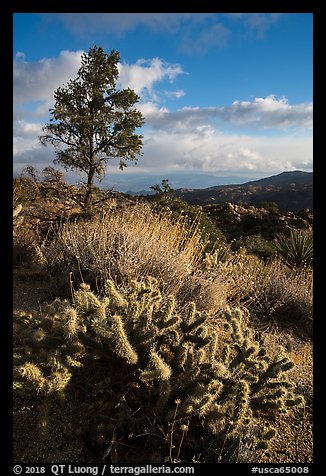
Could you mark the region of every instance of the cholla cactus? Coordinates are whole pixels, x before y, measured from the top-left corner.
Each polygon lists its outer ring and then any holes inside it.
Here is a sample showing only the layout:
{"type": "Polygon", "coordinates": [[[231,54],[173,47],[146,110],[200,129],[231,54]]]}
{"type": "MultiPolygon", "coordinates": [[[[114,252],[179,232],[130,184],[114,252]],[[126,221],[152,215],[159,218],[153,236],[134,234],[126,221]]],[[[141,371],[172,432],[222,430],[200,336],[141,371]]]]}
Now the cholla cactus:
{"type": "MultiPolygon", "coordinates": [[[[303,403],[302,398],[294,395],[292,387],[285,377],[287,371],[294,365],[283,356],[273,360],[268,358],[264,349],[260,347],[245,324],[240,309],[226,309],[223,321],[230,334],[230,343],[219,346],[217,332],[209,332],[207,326],[207,315],[198,311],[194,302],[190,302],[183,313],[178,313],[174,296],[162,297],[155,279],[149,277],[141,282],[133,282],[129,291],[121,292],[111,280],[106,283],[105,296],[97,297],[85,283],[73,296],[73,303],[57,300],[48,308],[48,315],[42,322],[45,333],[40,341],[35,340],[35,333],[30,335],[25,331],[20,333],[28,346],[43,350],[40,355],[45,359],[44,350],[48,344],[52,351],[45,360],[39,362],[39,366],[30,362],[20,367],[22,377],[34,383],[39,392],[62,392],[69,382],[76,368],[93,358],[99,371],[98,380],[93,384],[102,388],[99,401],[89,422],[109,411],[108,417],[117,422],[113,431],[120,431],[121,438],[156,432],[148,430],[154,416],[162,425],[171,423],[176,428],[188,428],[187,439],[193,430],[194,439],[193,445],[198,444],[196,435],[205,433],[201,438],[212,437],[218,446],[248,436],[257,447],[265,447],[276,431],[268,422],[279,413],[289,411],[292,407],[303,403]],[[258,418],[266,420],[266,431],[255,425],[258,418]],[[107,402],[103,403],[103,394],[107,391],[107,402]],[[178,402],[177,411],[174,402],[178,402]]],[[[107,435],[108,440],[112,440],[112,435],[107,435]]]]}

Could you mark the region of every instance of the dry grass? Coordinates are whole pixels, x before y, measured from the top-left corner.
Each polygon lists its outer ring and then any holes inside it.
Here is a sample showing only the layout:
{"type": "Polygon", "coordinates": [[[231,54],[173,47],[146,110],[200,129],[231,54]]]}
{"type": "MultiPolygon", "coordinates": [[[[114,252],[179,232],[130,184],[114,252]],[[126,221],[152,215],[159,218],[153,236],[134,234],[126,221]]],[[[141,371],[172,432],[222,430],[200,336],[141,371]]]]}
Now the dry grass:
{"type": "Polygon", "coordinates": [[[263,262],[257,257],[249,254],[243,249],[229,255],[221,257],[219,250],[203,259],[203,251],[205,244],[197,227],[187,228],[182,220],[176,223],[171,223],[167,214],[154,214],[146,204],[138,204],[104,214],[90,221],[63,223],[55,238],[43,247],[45,259],[59,294],[69,293],[69,272],[73,275],[72,283],[76,288],[81,280],[90,283],[98,293],[107,278],[113,279],[118,285],[127,289],[133,279],[139,280],[149,275],[158,279],[160,287],[164,295],[175,294],[181,306],[194,299],[199,307],[215,313],[224,308],[226,302],[238,306],[247,306],[255,317],[268,325],[272,323],[296,325],[304,332],[310,332],[312,327],[312,273],[308,269],[301,272],[292,271],[280,261],[263,262]]]}
{"type": "Polygon", "coordinates": [[[146,204],[138,204],[113,213],[106,214],[87,222],[69,223],[62,225],[54,240],[44,246],[43,251],[49,269],[56,282],[61,278],[67,287],[69,272],[73,273],[75,287],[80,280],[90,283],[99,293],[104,282],[108,277],[121,286],[128,288],[132,280],[139,280],[149,275],[156,278],[164,295],[172,293],[177,296],[179,301],[184,303],[196,296],[204,307],[210,306],[218,299],[223,299],[224,293],[215,294],[207,291],[213,284],[208,280],[203,278],[199,265],[205,244],[202,239],[197,227],[187,228],[182,220],[172,224],[166,214],[154,214],[146,204]]]}
{"type": "Polygon", "coordinates": [[[223,288],[228,302],[237,306],[242,305],[248,305],[254,298],[254,291],[256,283],[255,277],[257,272],[257,268],[261,265],[260,259],[252,255],[248,255],[243,247],[237,252],[233,253],[223,260],[219,260],[219,250],[211,255],[207,255],[205,261],[205,268],[206,278],[214,283],[216,288],[223,288]]]}
{"type": "Polygon", "coordinates": [[[255,278],[254,299],[250,309],[256,316],[266,318],[277,325],[287,325],[294,326],[301,332],[312,334],[313,288],[313,278],[312,271],[308,269],[303,270],[300,272],[288,269],[281,261],[273,260],[271,262],[258,266],[256,271],[255,278]]]}
{"type": "Polygon", "coordinates": [[[21,224],[14,228],[13,237],[13,265],[30,265],[38,262],[40,255],[40,237],[38,231],[37,225],[28,222],[23,220],[21,224]]]}
{"type": "MultiPolygon", "coordinates": [[[[111,203],[111,211],[87,221],[64,222],[42,247],[43,259],[53,278],[49,285],[56,295],[60,294],[54,284],[62,284],[62,289],[69,295],[69,279],[72,272],[71,284],[77,287],[80,280],[90,283],[95,290],[100,291],[104,280],[110,278],[127,290],[132,280],[141,280],[146,274],[158,278],[160,288],[165,296],[171,293],[175,294],[181,308],[191,300],[195,301],[198,308],[210,310],[209,330],[218,330],[220,345],[228,340],[227,332],[222,329],[219,315],[227,303],[241,307],[246,314],[248,326],[264,331],[255,333],[268,350],[269,357],[284,350],[295,365],[291,373],[291,381],[297,385],[298,392],[303,394],[309,403],[312,396],[312,349],[309,340],[304,341],[289,329],[284,329],[281,324],[293,322],[303,329],[311,324],[312,308],[312,274],[307,271],[299,273],[290,270],[279,261],[264,262],[242,250],[227,256],[216,254],[206,256],[206,262],[202,259],[205,245],[197,228],[188,229],[182,221],[172,224],[166,214],[154,214],[144,203],[115,210],[115,204],[111,203]]],[[[288,428],[288,436],[280,423],[280,440],[262,462],[310,461],[311,455],[311,416],[309,412],[303,427],[296,428],[301,414],[293,420],[284,422],[288,428]],[[297,456],[296,449],[290,445],[291,439],[299,439],[304,448],[303,455],[297,456]],[[286,455],[280,452],[288,447],[286,455]]],[[[26,296],[22,293],[25,289],[20,288],[18,293],[22,301],[21,308],[25,310],[30,291],[26,282],[19,284],[26,286],[26,296]]],[[[85,456],[78,452],[76,437],[69,434],[72,446],[72,452],[81,462],[85,456]]],[[[75,422],[75,404],[68,418],[75,422]]],[[[28,420],[25,433],[30,432],[31,424],[28,420]]],[[[55,449],[55,454],[60,454],[61,449],[55,449]]],[[[21,415],[17,413],[17,420],[21,420],[21,415]]],[[[18,447],[26,443],[18,441],[18,447]]],[[[31,451],[30,446],[24,455],[31,451]]]]}
{"type": "Polygon", "coordinates": [[[311,269],[307,268],[300,271],[296,270],[291,270],[282,262],[276,259],[266,262],[253,255],[248,255],[243,248],[223,261],[218,261],[216,253],[206,256],[205,265],[206,278],[215,285],[215,289],[219,288],[224,290],[226,300],[233,305],[248,307],[250,311],[266,328],[270,326],[289,325],[306,334],[312,333],[313,285],[313,277],[311,269]]]}

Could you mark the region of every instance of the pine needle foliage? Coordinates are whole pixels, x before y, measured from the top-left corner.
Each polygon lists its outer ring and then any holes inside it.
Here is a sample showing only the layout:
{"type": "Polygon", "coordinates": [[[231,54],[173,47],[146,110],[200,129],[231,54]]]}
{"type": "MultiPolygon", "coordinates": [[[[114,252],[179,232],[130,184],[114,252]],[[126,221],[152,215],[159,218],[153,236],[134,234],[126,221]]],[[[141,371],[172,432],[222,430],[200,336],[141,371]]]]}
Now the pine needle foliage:
{"type": "Polygon", "coordinates": [[[202,461],[220,461],[222,449],[226,444],[232,448],[244,441],[256,448],[266,448],[276,431],[272,422],[279,414],[289,412],[295,407],[304,403],[302,397],[296,395],[286,376],[293,365],[284,355],[271,360],[245,324],[241,310],[228,308],[221,319],[230,339],[219,345],[217,332],[209,332],[207,325],[208,314],[197,310],[194,302],[190,302],[187,307],[179,310],[173,294],[164,299],[154,278],[148,277],[141,281],[132,281],[127,292],[122,293],[112,280],[107,280],[105,296],[97,297],[86,283],[73,293],[72,302],[57,299],[46,308],[47,314],[41,321],[21,320],[16,323],[18,339],[16,355],[15,388],[22,390],[33,387],[39,393],[45,395],[67,391],[74,375],[87,366],[92,369],[87,384],[92,386],[90,406],[86,409],[87,434],[92,435],[93,441],[102,441],[102,459],[113,458],[112,441],[116,442],[115,453],[118,463],[126,460],[126,444],[129,449],[129,460],[138,461],[136,456],[145,439],[148,451],[160,448],[163,462],[168,453],[170,462],[176,462],[172,442],[178,443],[177,461],[189,461],[201,454],[202,461]],[[263,431],[261,421],[265,422],[263,431]]]}

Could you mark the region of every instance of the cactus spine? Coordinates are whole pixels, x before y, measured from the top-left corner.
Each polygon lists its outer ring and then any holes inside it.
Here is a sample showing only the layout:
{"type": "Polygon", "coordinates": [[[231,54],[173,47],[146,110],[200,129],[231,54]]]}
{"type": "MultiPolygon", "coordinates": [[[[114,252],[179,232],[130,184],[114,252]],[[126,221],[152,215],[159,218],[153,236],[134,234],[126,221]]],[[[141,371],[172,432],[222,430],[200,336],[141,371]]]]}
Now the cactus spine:
{"type": "MultiPolygon", "coordinates": [[[[265,349],[260,347],[245,324],[241,310],[227,308],[222,320],[229,331],[229,342],[218,346],[218,333],[208,331],[207,323],[208,315],[198,311],[194,302],[190,302],[184,312],[179,314],[174,296],[163,298],[155,280],[149,277],[140,282],[132,282],[130,289],[122,293],[111,280],[107,281],[105,297],[96,296],[85,283],[73,295],[73,305],[67,301],[56,301],[49,307],[47,316],[43,322],[45,332],[40,343],[21,325],[21,340],[36,349],[39,363],[28,362],[19,367],[18,376],[33,384],[38,391],[46,393],[61,392],[67,387],[76,369],[83,366],[85,356],[92,357],[100,368],[106,369],[108,378],[121,378],[121,394],[114,407],[123,432],[139,432],[153,415],[162,421],[173,422],[188,429],[214,435],[219,443],[249,435],[262,447],[275,435],[275,430],[268,421],[302,403],[302,397],[295,395],[286,375],[293,365],[284,355],[274,360],[268,358],[265,349]],[[255,424],[261,416],[266,420],[266,431],[262,432],[255,424]],[[45,362],[44,350],[48,345],[52,349],[45,362]],[[174,401],[179,401],[177,415],[173,404],[174,401]],[[128,375],[130,382],[124,381],[124,375],[128,375]]],[[[99,408],[98,413],[102,414],[104,410],[99,408]]]]}

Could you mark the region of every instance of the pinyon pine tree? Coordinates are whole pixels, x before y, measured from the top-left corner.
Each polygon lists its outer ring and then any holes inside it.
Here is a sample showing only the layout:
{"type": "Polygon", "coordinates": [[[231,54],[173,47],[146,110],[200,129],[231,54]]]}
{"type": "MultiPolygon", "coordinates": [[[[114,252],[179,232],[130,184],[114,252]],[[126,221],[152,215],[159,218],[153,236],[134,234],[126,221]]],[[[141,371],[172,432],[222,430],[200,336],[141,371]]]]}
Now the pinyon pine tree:
{"type": "Polygon", "coordinates": [[[84,206],[87,211],[90,205],[95,178],[103,178],[108,160],[116,158],[120,159],[120,169],[127,167],[126,160],[136,160],[141,151],[142,143],[142,136],[135,133],[135,129],[143,125],[143,116],[134,106],[139,100],[138,95],[129,88],[120,90],[116,87],[119,74],[118,65],[120,58],[120,53],[113,50],[107,55],[101,47],[95,46],[87,54],[82,54],[81,63],[76,79],[69,80],[66,86],[60,87],[54,92],[55,106],[50,111],[51,115],[50,122],[43,127],[44,134],[40,136],[40,142],[44,145],[50,142],[55,148],[56,158],[54,162],[62,165],[67,169],[73,169],[86,175],[87,179],[84,206]]]}

